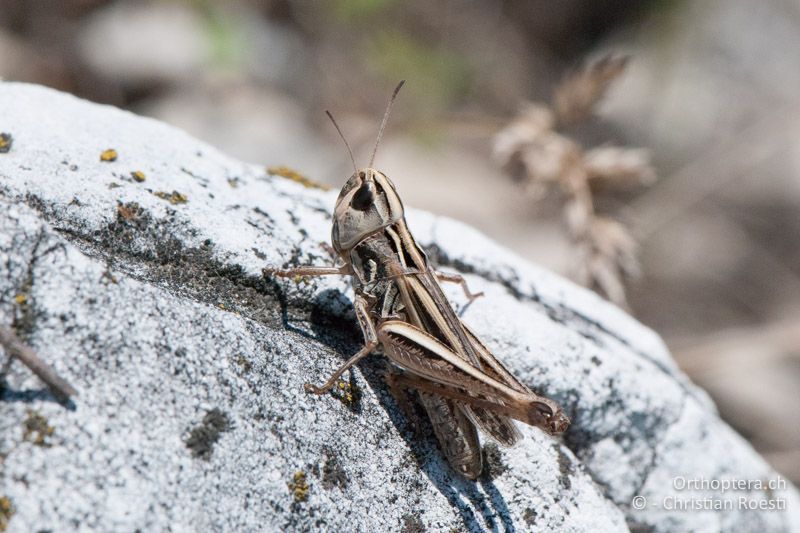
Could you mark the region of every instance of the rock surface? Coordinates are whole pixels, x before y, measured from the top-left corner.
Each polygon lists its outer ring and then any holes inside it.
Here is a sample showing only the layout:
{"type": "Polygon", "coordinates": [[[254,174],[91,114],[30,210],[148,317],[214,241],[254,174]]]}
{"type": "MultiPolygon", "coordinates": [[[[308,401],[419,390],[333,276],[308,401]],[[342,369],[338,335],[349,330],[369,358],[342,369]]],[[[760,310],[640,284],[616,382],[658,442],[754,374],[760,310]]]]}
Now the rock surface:
{"type": "Polygon", "coordinates": [[[167,125],[36,86],[0,82],[0,130],[14,136],[11,150],[0,157],[0,323],[10,326],[80,391],[72,403],[60,405],[22,365],[12,365],[0,397],[0,493],[11,505],[8,531],[69,530],[463,531],[687,531],[800,531],[800,500],[795,488],[692,491],[679,480],[779,480],[778,476],[743,439],[721,421],[708,397],[680,373],[657,335],[591,293],[523,261],[460,223],[411,210],[410,227],[440,267],[464,272],[472,288],[487,294],[467,307],[458,287],[445,287],[465,319],[525,383],[560,402],[574,422],[560,441],[523,426],[524,442],[508,450],[486,444],[488,474],[474,484],[451,472],[431,437],[417,437],[381,381],[384,362],[376,355],[359,365],[336,396],[306,396],[302,382],[321,382],[360,342],[346,279],[317,279],[304,283],[264,280],[259,272],[266,265],[332,262],[321,242],[328,242],[335,191],[326,192],[266,174],[262,168],[235,161],[167,125]],[[696,511],[674,509],[678,501],[697,502],[709,497],[732,509],[696,511]],[[758,511],[744,509],[741,502],[783,502],[786,510],[758,511]],[[118,151],[115,161],[99,160],[108,147],[118,151]],[[634,509],[637,494],[649,500],[642,510],[634,509]]]}

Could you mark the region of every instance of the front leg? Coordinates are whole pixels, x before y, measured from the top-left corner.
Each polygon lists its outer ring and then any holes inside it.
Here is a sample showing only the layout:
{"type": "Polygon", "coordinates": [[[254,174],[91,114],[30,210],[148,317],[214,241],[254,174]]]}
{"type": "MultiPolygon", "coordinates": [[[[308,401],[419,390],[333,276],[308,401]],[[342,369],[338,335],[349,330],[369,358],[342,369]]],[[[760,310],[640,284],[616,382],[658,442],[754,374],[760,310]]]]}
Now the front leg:
{"type": "Polygon", "coordinates": [[[367,356],[377,347],[379,343],[375,327],[369,314],[370,306],[363,296],[357,294],[355,303],[354,305],[357,319],[364,335],[365,343],[364,347],[339,368],[320,388],[307,382],[303,387],[307,392],[319,395],[331,390],[343,373],[359,361],[367,356]]]}
{"type": "Polygon", "coordinates": [[[470,290],[464,277],[459,274],[451,274],[439,271],[434,271],[435,276],[441,281],[451,282],[460,284],[461,287],[466,297],[470,303],[485,294],[483,292],[473,293],[470,290]]]}

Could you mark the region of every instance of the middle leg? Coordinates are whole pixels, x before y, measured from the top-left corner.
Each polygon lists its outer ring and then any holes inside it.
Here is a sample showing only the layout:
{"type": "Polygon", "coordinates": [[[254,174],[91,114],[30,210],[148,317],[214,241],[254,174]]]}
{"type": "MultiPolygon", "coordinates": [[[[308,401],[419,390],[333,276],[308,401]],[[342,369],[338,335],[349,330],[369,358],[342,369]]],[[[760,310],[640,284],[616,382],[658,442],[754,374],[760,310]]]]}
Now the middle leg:
{"type": "Polygon", "coordinates": [[[459,274],[451,274],[439,271],[434,271],[435,276],[441,281],[457,283],[460,285],[467,299],[471,302],[485,294],[482,292],[472,293],[464,277],[459,274]]]}

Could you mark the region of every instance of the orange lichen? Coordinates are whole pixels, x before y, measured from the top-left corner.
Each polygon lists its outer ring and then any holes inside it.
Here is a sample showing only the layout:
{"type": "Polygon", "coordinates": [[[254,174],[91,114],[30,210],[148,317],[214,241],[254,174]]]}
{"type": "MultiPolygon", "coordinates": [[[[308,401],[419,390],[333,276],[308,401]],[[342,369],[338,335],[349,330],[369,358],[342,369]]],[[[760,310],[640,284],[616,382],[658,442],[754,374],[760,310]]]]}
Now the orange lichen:
{"type": "Polygon", "coordinates": [[[294,497],[294,501],[298,503],[306,501],[308,498],[310,487],[307,481],[305,472],[301,471],[296,471],[293,477],[293,480],[287,483],[287,485],[294,497]]]}
{"type": "Polygon", "coordinates": [[[138,203],[132,202],[127,203],[118,205],[117,210],[119,217],[126,221],[132,221],[137,218],[140,211],[140,207],[138,203]]]}
{"type": "Polygon", "coordinates": [[[42,446],[46,447],[51,445],[46,439],[54,434],[54,428],[50,426],[46,418],[36,411],[29,410],[28,415],[23,424],[23,439],[29,441],[38,446],[42,446]]]}
{"type": "Polygon", "coordinates": [[[0,499],[0,532],[4,532],[7,528],[10,520],[15,513],[15,510],[13,506],[12,502],[9,497],[3,495],[0,499]]]}
{"type": "Polygon", "coordinates": [[[334,395],[343,403],[349,407],[353,407],[360,401],[361,391],[358,386],[351,382],[339,381],[336,385],[337,391],[334,395]]]}
{"type": "Polygon", "coordinates": [[[172,191],[172,193],[168,193],[163,191],[157,191],[152,194],[158,197],[165,200],[169,201],[173,205],[183,204],[188,202],[188,197],[185,195],[177,191],[172,191]]]}
{"type": "Polygon", "coordinates": [[[118,152],[114,149],[107,149],[100,153],[100,160],[103,162],[111,162],[116,161],[118,157],[118,152]]]}
{"type": "Polygon", "coordinates": [[[266,169],[268,173],[273,176],[279,176],[296,182],[306,187],[324,190],[330,190],[330,187],[326,185],[318,183],[306,177],[297,171],[287,166],[273,166],[266,169]]]}
{"type": "Polygon", "coordinates": [[[12,147],[13,141],[13,136],[8,133],[0,133],[0,153],[8,153],[12,147]]]}

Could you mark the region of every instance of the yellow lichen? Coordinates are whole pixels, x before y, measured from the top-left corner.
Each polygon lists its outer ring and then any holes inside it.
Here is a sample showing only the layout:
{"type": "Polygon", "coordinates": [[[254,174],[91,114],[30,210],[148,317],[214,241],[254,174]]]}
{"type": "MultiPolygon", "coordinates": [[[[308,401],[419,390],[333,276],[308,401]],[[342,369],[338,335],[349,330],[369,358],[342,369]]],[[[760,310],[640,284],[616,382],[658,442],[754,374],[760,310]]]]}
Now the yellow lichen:
{"type": "Polygon", "coordinates": [[[336,386],[337,388],[337,394],[334,395],[347,406],[352,407],[356,405],[360,399],[361,393],[360,389],[353,383],[343,381],[339,381],[336,386]]]}
{"type": "Polygon", "coordinates": [[[100,155],[100,160],[103,162],[112,162],[117,160],[118,154],[116,150],[112,149],[105,149],[100,155]]]}
{"type": "Polygon", "coordinates": [[[10,150],[13,143],[13,138],[11,134],[5,133],[0,133],[0,153],[8,153],[10,150]]]}
{"type": "Polygon", "coordinates": [[[185,195],[177,191],[172,191],[172,193],[168,193],[163,191],[157,191],[152,194],[160,198],[168,201],[174,205],[188,203],[188,197],[185,195]]]}
{"type": "Polygon", "coordinates": [[[287,483],[287,485],[293,495],[295,502],[303,502],[307,500],[310,489],[310,486],[308,485],[305,472],[301,471],[296,471],[293,477],[293,480],[287,483]]]}
{"type": "Polygon", "coordinates": [[[296,275],[291,278],[294,283],[307,285],[311,283],[309,276],[296,275]]]}
{"type": "Polygon", "coordinates": [[[54,434],[54,428],[50,426],[47,419],[39,413],[32,410],[28,410],[28,415],[23,424],[23,439],[29,441],[38,446],[49,446],[50,444],[46,439],[54,434]]]}
{"type": "Polygon", "coordinates": [[[10,520],[15,512],[12,502],[9,497],[3,495],[0,499],[0,532],[6,531],[10,520]]]}
{"type": "Polygon", "coordinates": [[[141,171],[137,170],[130,173],[133,180],[139,183],[144,182],[146,178],[145,174],[141,171]]]}
{"type": "Polygon", "coordinates": [[[306,187],[324,190],[330,190],[329,186],[316,182],[306,177],[297,171],[287,166],[273,166],[266,169],[268,173],[273,176],[279,176],[296,182],[306,187]]]}
{"type": "Polygon", "coordinates": [[[235,361],[242,369],[244,372],[248,372],[252,369],[252,365],[250,361],[245,357],[240,354],[236,356],[235,361]]]}
{"type": "Polygon", "coordinates": [[[15,303],[19,305],[23,305],[27,303],[28,299],[27,295],[24,293],[20,293],[16,295],[15,295],[14,299],[15,303]]]}
{"type": "Polygon", "coordinates": [[[101,282],[102,282],[107,285],[108,284],[118,284],[118,280],[114,274],[110,271],[106,269],[101,276],[101,282]]]}

